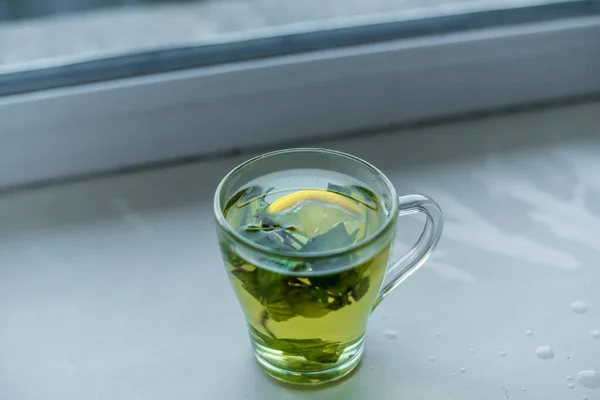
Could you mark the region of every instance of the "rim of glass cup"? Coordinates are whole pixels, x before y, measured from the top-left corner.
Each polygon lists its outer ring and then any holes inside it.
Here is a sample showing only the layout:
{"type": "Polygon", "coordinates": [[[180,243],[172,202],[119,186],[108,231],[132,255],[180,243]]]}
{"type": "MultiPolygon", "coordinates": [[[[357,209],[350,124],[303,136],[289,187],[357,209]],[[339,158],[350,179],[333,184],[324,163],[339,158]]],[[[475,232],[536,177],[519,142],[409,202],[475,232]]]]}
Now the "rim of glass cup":
{"type": "Polygon", "coordinates": [[[239,242],[255,251],[269,255],[273,255],[290,259],[318,259],[338,256],[367,247],[378,239],[389,229],[390,225],[396,218],[398,214],[399,206],[398,197],[394,187],[387,177],[377,168],[368,162],[350,154],[338,151],[321,148],[291,148],[268,152],[252,158],[240,164],[229,172],[220,182],[215,192],[213,210],[219,225],[229,235],[239,242]],[[386,218],[385,222],[377,231],[367,238],[351,245],[332,250],[301,253],[276,250],[256,243],[246,238],[234,229],[228,222],[225,217],[220,200],[220,195],[232,176],[241,170],[250,166],[256,162],[263,159],[274,156],[299,152],[303,152],[324,153],[349,159],[362,165],[374,172],[382,179],[390,193],[391,197],[391,206],[386,218]]]}

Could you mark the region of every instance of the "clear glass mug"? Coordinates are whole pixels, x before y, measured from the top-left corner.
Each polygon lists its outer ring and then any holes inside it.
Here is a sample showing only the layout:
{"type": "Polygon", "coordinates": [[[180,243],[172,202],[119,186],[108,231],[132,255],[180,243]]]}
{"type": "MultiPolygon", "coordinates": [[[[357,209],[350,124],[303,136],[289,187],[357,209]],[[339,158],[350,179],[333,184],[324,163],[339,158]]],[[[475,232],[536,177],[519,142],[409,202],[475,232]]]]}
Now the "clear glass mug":
{"type": "Polygon", "coordinates": [[[426,261],[438,243],[443,229],[443,217],[439,206],[431,199],[418,193],[399,197],[388,178],[374,166],[352,155],[325,149],[289,149],[268,153],[248,160],[231,171],[220,183],[215,194],[214,207],[219,243],[229,278],[247,319],[255,356],[262,369],[273,378],[288,383],[304,385],[316,385],[340,379],[350,373],[360,361],[368,318],[373,310],[387,295],[426,261]],[[377,231],[363,240],[340,249],[302,254],[276,250],[253,242],[235,230],[225,218],[225,209],[234,195],[248,187],[262,183],[275,173],[282,174],[289,172],[288,182],[292,187],[294,179],[309,171],[318,170],[321,176],[348,176],[373,192],[381,202],[385,216],[377,231]],[[388,265],[389,254],[395,237],[397,217],[422,212],[427,218],[422,234],[413,247],[400,259],[388,265]],[[306,262],[313,266],[312,270],[294,271],[281,265],[292,262],[306,262]]]}

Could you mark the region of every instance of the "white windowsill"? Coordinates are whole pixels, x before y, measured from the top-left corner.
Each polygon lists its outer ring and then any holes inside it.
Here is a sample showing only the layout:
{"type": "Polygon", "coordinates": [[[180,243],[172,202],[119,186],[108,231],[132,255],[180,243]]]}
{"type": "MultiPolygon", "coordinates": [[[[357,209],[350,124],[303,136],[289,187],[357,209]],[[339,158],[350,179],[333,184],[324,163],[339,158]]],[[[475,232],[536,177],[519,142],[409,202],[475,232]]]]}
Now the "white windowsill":
{"type": "MultiPolygon", "coordinates": [[[[212,218],[212,194],[219,180],[229,170],[250,155],[0,195],[0,390],[4,397],[14,400],[146,399],[295,400],[311,397],[352,400],[415,398],[476,400],[484,398],[524,398],[558,400],[598,394],[576,382],[578,370],[598,369],[598,340],[589,333],[600,328],[600,275],[597,268],[600,188],[600,102],[563,108],[445,125],[416,131],[310,144],[348,151],[376,164],[388,175],[400,193],[423,192],[437,199],[445,213],[446,229],[435,257],[386,299],[370,319],[363,368],[347,383],[318,392],[298,392],[283,388],[262,376],[252,359],[244,321],[221,264],[212,218]],[[556,352],[553,360],[536,359],[535,349],[546,344],[556,352]],[[570,310],[571,301],[584,301],[590,308],[580,315],[570,310]],[[397,330],[398,340],[385,339],[383,330],[397,330]],[[567,375],[573,376],[574,389],[569,389],[567,375]]],[[[402,219],[395,256],[401,253],[418,228],[419,221],[402,219]]]]}

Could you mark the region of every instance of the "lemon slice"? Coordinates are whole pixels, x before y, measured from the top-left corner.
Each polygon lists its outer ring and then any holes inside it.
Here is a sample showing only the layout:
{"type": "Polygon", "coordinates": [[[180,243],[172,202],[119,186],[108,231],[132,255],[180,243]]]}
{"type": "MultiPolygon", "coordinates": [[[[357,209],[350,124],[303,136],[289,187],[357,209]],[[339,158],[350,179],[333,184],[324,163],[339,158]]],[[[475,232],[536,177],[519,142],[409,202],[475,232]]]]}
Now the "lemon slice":
{"type": "Polygon", "coordinates": [[[345,209],[350,212],[357,214],[361,214],[361,209],[355,201],[347,197],[334,192],[317,189],[312,189],[308,190],[300,190],[281,197],[268,206],[266,211],[271,214],[279,213],[303,201],[317,201],[331,204],[335,204],[345,209]]]}

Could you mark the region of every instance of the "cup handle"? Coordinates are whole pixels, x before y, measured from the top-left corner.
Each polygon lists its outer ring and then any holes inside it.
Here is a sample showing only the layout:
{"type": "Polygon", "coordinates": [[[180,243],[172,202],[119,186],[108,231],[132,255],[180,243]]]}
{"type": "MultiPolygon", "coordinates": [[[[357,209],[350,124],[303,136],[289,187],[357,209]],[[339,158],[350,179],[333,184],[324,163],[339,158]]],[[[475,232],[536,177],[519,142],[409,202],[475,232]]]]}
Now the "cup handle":
{"type": "Polygon", "coordinates": [[[412,248],[398,260],[392,263],[388,268],[386,272],[386,278],[390,273],[394,272],[390,282],[384,285],[379,294],[373,306],[373,311],[388,294],[425,263],[438,243],[440,239],[443,229],[443,214],[438,204],[433,200],[426,196],[418,194],[412,194],[399,197],[399,217],[417,213],[424,213],[427,218],[424,228],[419,238],[412,248]]]}

